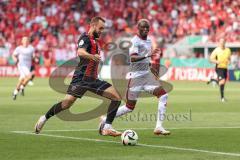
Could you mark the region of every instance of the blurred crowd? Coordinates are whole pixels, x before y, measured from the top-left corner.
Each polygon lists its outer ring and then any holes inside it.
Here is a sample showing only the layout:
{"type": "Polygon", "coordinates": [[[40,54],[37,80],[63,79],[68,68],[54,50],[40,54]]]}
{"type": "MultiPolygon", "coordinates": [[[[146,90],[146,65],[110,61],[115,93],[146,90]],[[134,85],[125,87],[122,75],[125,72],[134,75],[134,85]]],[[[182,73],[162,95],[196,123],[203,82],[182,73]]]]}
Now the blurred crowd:
{"type": "Polygon", "coordinates": [[[202,35],[207,36],[208,40],[214,42],[223,34],[226,35],[227,42],[235,42],[240,41],[240,0],[157,0],[90,0],[11,0],[1,0],[0,5],[0,64],[8,63],[7,59],[11,54],[13,50],[20,42],[21,37],[26,35],[31,37],[32,43],[36,50],[37,54],[40,54],[43,58],[45,65],[49,65],[54,64],[58,61],[63,61],[75,56],[76,44],[80,34],[88,30],[88,21],[94,16],[103,16],[106,20],[106,26],[108,31],[103,37],[103,42],[111,42],[113,37],[115,38],[120,36],[124,33],[133,34],[137,31],[135,25],[139,18],[147,18],[151,23],[151,34],[155,39],[155,43],[173,43],[187,35],[202,35]]]}

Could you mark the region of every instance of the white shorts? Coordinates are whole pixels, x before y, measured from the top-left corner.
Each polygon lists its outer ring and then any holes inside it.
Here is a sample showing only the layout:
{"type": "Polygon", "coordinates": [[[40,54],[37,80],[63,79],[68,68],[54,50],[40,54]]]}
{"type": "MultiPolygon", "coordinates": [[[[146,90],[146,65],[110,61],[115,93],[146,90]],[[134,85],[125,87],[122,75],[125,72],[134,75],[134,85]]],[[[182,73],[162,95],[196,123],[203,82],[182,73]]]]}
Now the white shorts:
{"type": "Polygon", "coordinates": [[[20,75],[19,79],[21,79],[25,78],[25,77],[30,75],[30,67],[24,66],[18,66],[18,68],[20,75]]]}
{"type": "Polygon", "coordinates": [[[154,75],[152,73],[148,73],[136,78],[133,78],[129,79],[127,92],[126,93],[126,98],[129,100],[137,100],[137,97],[138,99],[140,93],[144,91],[149,93],[152,94],[153,94],[154,89],[160,86],[162,86],[161,85],[159,81],[160,80],[156,80],[154,75]]]}

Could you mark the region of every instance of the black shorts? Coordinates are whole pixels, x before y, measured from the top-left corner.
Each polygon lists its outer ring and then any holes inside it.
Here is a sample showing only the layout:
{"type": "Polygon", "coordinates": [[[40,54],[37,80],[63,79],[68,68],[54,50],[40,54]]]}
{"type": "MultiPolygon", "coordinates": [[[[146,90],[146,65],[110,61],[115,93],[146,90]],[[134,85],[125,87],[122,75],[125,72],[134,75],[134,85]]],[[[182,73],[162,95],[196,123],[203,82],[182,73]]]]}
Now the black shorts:
{"type": "Polygon", "coordinates": [[[103,80],[90,78],[80,78],[82,79],[77,78],[73,78],[68,88],[67,93],[75,97],[80,98],[83,96],[86,91],[90,91],[96,94],[101,95],[103,94],[104,90],[112,86],[111,84],[103,80]]]}
{"type": "Polygon", "coordinates": [[[221,68],[216,68],[216,72],[218,77],[218,80],[227,79],[227,69],[221,68]]]}
{"type": "Polygon", "coordinates": [[[34,71],[35,70],[35,66],[33,65],[31,65],[30,72],[34,71]]]}

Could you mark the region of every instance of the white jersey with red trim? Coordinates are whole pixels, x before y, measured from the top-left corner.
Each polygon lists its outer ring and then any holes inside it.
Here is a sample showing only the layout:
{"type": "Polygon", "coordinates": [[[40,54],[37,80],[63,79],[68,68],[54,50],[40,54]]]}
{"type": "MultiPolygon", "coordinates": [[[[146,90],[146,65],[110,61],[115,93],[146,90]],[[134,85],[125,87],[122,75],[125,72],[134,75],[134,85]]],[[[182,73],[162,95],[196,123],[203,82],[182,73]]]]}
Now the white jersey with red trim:
{"type": "MultiPolygon", "coordinates": [[[[131,39],[132,46],[129,49],[129,54],[130,56],[135,55],[142,56],[151,55],[152,49],[152,42],[150,38],[148,36],[146,40],[142,39],[137,35],[131,39]]],[[[134,78],[145,75],[145,74],[149,73],[149,70],[150,58],[145,58],[145,59],[135,62],[130,62],[130,72],[128,73],[127,78],[134,78]]]]}

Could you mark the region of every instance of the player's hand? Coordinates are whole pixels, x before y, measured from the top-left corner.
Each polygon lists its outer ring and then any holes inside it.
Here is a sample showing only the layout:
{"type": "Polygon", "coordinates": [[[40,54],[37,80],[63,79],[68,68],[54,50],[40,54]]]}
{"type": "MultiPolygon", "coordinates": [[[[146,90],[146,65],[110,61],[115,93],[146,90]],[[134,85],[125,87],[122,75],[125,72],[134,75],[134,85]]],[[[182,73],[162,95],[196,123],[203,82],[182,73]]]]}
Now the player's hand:
{"type": "Polygon", "coordinates": [[[98,54],[94,55],[93,56],[93,60],[97,62],[101,60],[101,59],[100,55],[96,55],[98,54]]]}
{"type": "Polygon", "coordinates": [[[157,48],[153,50],[152,55],[152,56],[156,56],[161,55],[161,49],[159,48],[157,48]]]}

